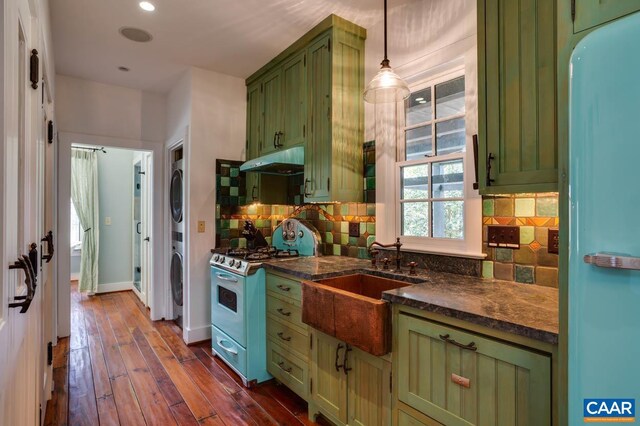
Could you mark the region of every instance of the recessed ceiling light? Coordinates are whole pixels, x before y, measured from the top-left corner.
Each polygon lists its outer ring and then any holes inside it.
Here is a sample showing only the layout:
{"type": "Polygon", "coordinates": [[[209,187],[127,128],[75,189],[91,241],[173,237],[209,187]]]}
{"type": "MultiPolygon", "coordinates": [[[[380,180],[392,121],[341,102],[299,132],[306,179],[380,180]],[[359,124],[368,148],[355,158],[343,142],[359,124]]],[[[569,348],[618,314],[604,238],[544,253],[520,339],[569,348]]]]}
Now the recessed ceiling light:
{"type": "Polygon", "coordinates": [[[146,31],[138,28],[130,27],[123,27],[119,29],[120,34],[126,38],[132,41],[141,42],[148,42],[152,40],[152,35],[146,31]]]}
{"type": "Polygon", "coordinates": [[[424,101],[419,101],[420,104],[426,104],[426,101],[422,100],[424,101]]]}
{"type": "Polygon", "coordinates": [[[130,70],[130,68],[124,66],[120,66],[119,65],[118,70],[125,72],[131,71],[130,70]]]}
{"type": "Polygon", "coordinates": [[[143,1],[139,3],[140,8],[146,11],[147,11],[151,12],[155,10],[155,6],[151,3],[147,1],[143,1]]]}
{"type": "Polygon", "coordinates": [[[425,99],[422,97],[417,98],[415,100],[417,101],[421,101],[425,99]]]}

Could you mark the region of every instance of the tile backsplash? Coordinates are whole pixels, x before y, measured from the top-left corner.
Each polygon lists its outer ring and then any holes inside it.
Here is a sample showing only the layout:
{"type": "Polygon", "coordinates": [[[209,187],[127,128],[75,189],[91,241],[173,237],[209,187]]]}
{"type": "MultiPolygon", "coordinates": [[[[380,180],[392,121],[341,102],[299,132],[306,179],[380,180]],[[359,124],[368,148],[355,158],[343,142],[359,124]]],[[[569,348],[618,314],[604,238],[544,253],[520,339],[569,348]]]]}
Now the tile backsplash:
{"type": "Polygon", "coordinates": [[[558,254],[548,253],[548,229],[557,229],[559,225],[558,212],[558,193],[541,193],[537,194],[523,194],[500,196],[483,196],[483,252],[488,255],[482,265],[482,273],[485,277],[553,287],[558,287],[558,254]],[[487,246],[488,225],[505,225],[518,226],[520,230],[520,249],[492,248],[487,246]]]}

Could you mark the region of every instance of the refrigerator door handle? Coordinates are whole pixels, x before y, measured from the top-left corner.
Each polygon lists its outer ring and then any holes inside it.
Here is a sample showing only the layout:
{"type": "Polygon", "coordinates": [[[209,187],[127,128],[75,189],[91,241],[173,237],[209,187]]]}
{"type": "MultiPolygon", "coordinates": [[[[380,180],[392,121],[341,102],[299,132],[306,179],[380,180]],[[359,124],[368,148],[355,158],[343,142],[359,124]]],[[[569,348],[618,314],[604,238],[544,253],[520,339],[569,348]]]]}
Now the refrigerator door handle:
{"type": "Polygon", "coordinates": [[[594,254],[589,254],[584,256],[584,262],[598,267],[618,269],[635,270],[640,270],[640,257],[634,257],[603,253],[596,253],[594,254]]]}

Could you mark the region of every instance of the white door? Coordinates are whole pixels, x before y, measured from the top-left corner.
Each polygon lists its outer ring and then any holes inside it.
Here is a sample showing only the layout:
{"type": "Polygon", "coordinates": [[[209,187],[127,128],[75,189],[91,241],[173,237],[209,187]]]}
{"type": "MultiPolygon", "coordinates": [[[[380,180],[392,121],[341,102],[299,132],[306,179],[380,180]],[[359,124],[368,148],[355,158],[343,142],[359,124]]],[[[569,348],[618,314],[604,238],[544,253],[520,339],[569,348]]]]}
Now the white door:
{"type": "MultiPolygon", "coordinates": [[[[152,225],[152,191],[151,191],[153,179],[153,153],[147,152],[141,154],[141,160],[135,164],[140,166],[140,189],[139,193],[140,213],[139,219],[134,217],[134,223],[136,227],[134,238],[140,238],[140,245],[134,244],[134,256],[139,255],[140,279],[140,288],[133,287],[134,291],[146,306],[150,306],[152,287],[151,289],[152,247],[151,241],[152,225]],[[135,254],[137,250],[139,254],[135,254]]],[[[137,202],[134,197],[134,210],[137,202]]],[[[134,280],[137,278],[134,270],[134,280]]],[[[137,265],[134,258],[134,265],[137,265]]]]}
{"type": "MultiPolygon", "coordinates": [[[[27,1],[3,1],[3,54],[0,59],[3,63],[0,85],[3,102],[0,111],[0,127],[3,135],[0,144],[0,265],[2,280],[0,287],[0,425],[33,425],[39,423],[39,412],[41,381],[41,327],[42,291],[40,286],[36,287],[28,309],[21,313],[30,295],[26,262],[15,264],[24,255],[28,255],[30,245],[40,240],[40,220],[38,204],[38,141],[41,136],[40,73],[35,76],[36,89],[29,80],[30,58],[33,49],[39,49],[34,24],[27,1]],[[11,306],[20,303],[24,306],[11,306]]],[[[39,268],[37,259],[35,269],[39,268]]]]}

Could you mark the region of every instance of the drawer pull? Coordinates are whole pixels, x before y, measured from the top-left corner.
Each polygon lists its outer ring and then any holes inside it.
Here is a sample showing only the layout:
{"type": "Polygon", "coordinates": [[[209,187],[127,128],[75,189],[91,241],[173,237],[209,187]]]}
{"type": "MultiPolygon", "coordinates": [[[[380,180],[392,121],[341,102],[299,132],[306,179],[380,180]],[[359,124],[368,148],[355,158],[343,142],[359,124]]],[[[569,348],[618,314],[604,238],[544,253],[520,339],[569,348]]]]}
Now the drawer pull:
{"type": "Polygon", "coordinates": [[[339,364],[339,353],[342,348],[344,348],[344,346],[340,343],[339,343],[336,348],[335,361],[335,368],[338,373],[343,366],[343,364],[339,364]]]}
{"type": "Polygon", "coordinates": [[[450,339],[450,335],[449,334],[445,334],[443,335],[439,335],[439,338],[444,341],[448,343],[452,344],[466,350],[477,351],[478,348],[476,347],[475,342],[470,342],[469,344],[465,345],[462,344],[452,339],[450,339]]]}
{"type": "Polygon", "coordinates": [[[229,348],[224,345],[227,341],[222,339],[219,337],[217,337],[217,342],[219,347],[232,355],[236,355],[238,354],[237,350],[233,349],[234,348],[229,348]]]}
{"type": "Polygon", "coordinates": [[[282,285],[277,285],[277,289],[278,288],[283,291],[289,292],[291,289],[290,287],[282,285]]]}
{"type": "Polygon", "coordinates": [[[285,366],[284,362],[280,361],[282,362],[278,362],[278,366],[284,371],[288,373],[291,373],[292,369],[293,368],[289,367],[285,368],[284,366],[285,366]]]}
{"type": "Polygon", "coordinates": [[[453,382],[461,386],[466,388],[470,388],[470,379],[460,376],[456,374],[452,373],[451,378],[452,382],[453,382]]]}
{"type": "Polygon", "coordinates": [[[284,309],[283,308],[279,308],[278,307],[277,312],[284,316],[288,316],[287,317],[291,315],[291,312],[289,311],[284,311],[284,309]]]}
{"type": "Polygon", "coordinates": [[[287,341],[291,341],[291,336],[284,336],[284,333],[282,332],[278,332],[277,334],[282,340],[287,341]]]}

